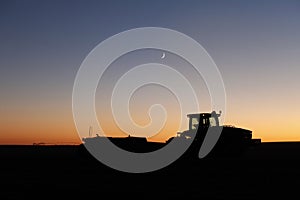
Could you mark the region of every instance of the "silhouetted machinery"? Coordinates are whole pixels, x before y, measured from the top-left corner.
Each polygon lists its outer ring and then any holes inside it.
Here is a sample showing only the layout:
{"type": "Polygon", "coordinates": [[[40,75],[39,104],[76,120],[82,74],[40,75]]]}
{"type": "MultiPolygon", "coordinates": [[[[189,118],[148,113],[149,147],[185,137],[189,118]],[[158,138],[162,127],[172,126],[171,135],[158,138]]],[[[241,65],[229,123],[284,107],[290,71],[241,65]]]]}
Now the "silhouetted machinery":
{"type": "MultiPolygon", "coordinates": [[[[159,142],[147,141],[147,138],[141,137],[130,136],[126,137],[107,137],[111,142],[123,149],[129,151],[139,153],[144,152],[148,152],[156,150],[166,145],[174,139],[179,141],[185,142],[188,140],[192,139],[191,145],[188,149],[184,154],[184,156],[193,158],[198,156],[199,151],[208,133],[214,133],[214,131],[207,131],[222,128],[221,134],[209,155],[240,155],[251,146],[260,144],[261,140],[252,138],[252,131],[247,129],[240,128],[232,126],[220,126],[219,119],[221,112],[218,114],[214,111],[210,113],[204,113],[188,114],[187,116],[189,119],[189,129],[182,132],[178,132],[176,136],[172,137],[165,143],[159,142]]],[[[94,145],[98,143],[104,138],[98,135],[94,137],[83,138],[83,142],[88,145],[94,145]]]]}
{"type": "MultiPolygon", "coordinates": [[[[206,138],[208,133],[213,134],[218,130],[222,130],[220,136],[210,154],[211,155],[240,155],[251,146],[257,145],[261,143],[261,139],[252,139],[252,131],[247,129],[237,127],[229,125],[220,126],[219,119],[221,112],[218,114],[214,111],[210,113],[202,113],[188,114],[187,116],[189,119],[189,129],[183,132],[179,132],[177,137],[189,139],[193,137],[193,141],[187,153],[190,154],[198,154],[200,148],[203,144],[204,139],[206,138]],[[210,128],[212,131],[208,131],[210,128]]],[[[169,139],[172,140],[173,138],[169,139]]]]}

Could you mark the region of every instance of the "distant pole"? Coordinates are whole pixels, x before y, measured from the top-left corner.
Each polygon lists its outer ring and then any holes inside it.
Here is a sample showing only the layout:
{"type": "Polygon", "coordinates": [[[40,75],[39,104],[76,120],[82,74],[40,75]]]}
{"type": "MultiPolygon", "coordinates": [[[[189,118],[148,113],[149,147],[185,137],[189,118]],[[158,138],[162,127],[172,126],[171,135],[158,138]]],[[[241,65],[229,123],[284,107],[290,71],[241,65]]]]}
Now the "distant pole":
{"type": "Polygon", "coordinates": [[[89,129],[89,137],[92,137],[92,126],[90,126],[89,129]]]}

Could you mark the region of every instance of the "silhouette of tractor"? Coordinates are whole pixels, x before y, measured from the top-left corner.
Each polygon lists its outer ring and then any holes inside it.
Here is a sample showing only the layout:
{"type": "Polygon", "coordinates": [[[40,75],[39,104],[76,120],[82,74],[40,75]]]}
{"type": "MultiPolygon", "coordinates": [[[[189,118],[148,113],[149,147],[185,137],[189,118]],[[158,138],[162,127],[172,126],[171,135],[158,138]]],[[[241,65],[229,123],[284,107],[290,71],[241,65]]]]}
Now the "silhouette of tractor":
{"type": "MultiPolygon", "coordinates": [[[[137,137],[133,136],[123,137],[106,137],[115,145],[125,150],[137,153],[149,152],[154,151],[163,147],[173,140],[176,140],[180,143],[186,144],[188,140],[192,140],[189,147],[184,153],[182,157],[191,159],[197,158],[201,148],[205,144],[206,138],[221,130],[221,134],[216,137],[212,148],[209,152],[207,156],[214,155],[241,155],[249,146],[260,144],[260,139],[252,139],[252,131],[245,129],[232,126],[220,126],[219,119],[221,112],[218,114],[214,111],[210,113],[204,113],[188,114],[189,122],[189,129],[182,132],[178,132],[176,136],[172,137],[165,142],[148,142],[146,137],[137,137]]],[[[83,142],[87,145],[93,148],[103,142],[105,138],[97,135],[96,137],[83,138],[83,142]]]]}
{"type": "Polygon", "coordinates": [[[214,130],[221,130],[220,136],[217,140],[215,145],[209,155],[240,155],[251,146],[257,145],[261,143],[261,139],[252,139],[252,131],[247,129],[237,127],[229,125],[220,126],[219,119],[221,112],[218,114],[214,111],[210,113],[202,113],[188,114],[187,116],[189,119],[189,129],[185,131],[177,133],[177,137],[171,138],[170,141],[175,138],[194,139],[191,145],[186,153],[188,156],[198,154],[203,143],[209,132],[211,134],[215,132],[214,130]],[[210,128],[212,131],[208,131],[210,128]]]}

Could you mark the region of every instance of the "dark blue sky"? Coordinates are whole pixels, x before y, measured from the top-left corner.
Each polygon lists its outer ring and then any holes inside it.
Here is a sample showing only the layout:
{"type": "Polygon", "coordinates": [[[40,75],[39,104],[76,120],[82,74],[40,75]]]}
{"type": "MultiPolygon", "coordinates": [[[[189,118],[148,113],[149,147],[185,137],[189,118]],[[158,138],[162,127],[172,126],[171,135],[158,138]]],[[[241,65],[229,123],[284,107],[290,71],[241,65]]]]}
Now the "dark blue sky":
{"type": "MultiPolygon", "coordinates": [[[[170,28],[186,34],[198,41],[210,54],[219,68],[224,80],[228,101],[228,121],[234,123],[241,123],[247,126],[253,127],[259,131],[266,131],[270,129],[255,125],[256,115],[252,108],[256,108],[265,116],[271,114],[273,118],[266,127],[281,120],[276,113],[287,114],[300,114],[299,100],[300,72],[300,1],[293,0],[271,1],[170,1],[136,1],[132,0],[122,1],[85,1],[65,0],[37,1],[28,0],[24,1],[2,0],[0,4],[0,67],[1,117],[6,116],[5,123],[9,126],[18,122],[29,116],[50,115],[61,115],[71,117],[71,99],[73,83],[78,69],[85,56],[100,42],[113,35],[132,28],[151,26],[170,28]]],[[[262,135],[266,138],[286,139],[277,132],[274,136],[262,135]]],[[[299,127],[294,127],[293,135],[287,138],[298,138],[295,134],[299,127]]],[[[293,122],[287,121],[290,126],[295,126],[293,122]]],[[[2,132],[10,129],[4,127],[2,132]]],[[[31,120],[32,126],[36,122],[31,120]]],[[[53,124],[58,122],[48,122],[53,124]]]]}

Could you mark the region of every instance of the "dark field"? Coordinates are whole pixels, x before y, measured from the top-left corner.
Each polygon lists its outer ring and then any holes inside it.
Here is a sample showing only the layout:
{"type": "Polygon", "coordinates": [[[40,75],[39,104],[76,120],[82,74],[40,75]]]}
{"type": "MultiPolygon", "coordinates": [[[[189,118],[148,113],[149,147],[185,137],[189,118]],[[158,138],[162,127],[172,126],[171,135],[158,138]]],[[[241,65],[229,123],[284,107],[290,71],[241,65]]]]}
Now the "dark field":
{"type": "Polygon", "coordinates": [[[251,147],[243,156],[213,159],[213,158],[204,159],[193,163],[175,163],[161,170],[143,174],[132,174],[121,172],[108,168],[87,154],[82,153],[83,149],[78,146],[0,146],[1,180],[0,184],[1,192],[0,199],[45,199],[75,198],[111,199],[115,198],[130,199],[155,199],[159,198],[168,199],[176,198],[185,199],[258,199],[263,198],[298,199],[300,195],[300,143],[263,143],[259,146],[251,147]]]}

